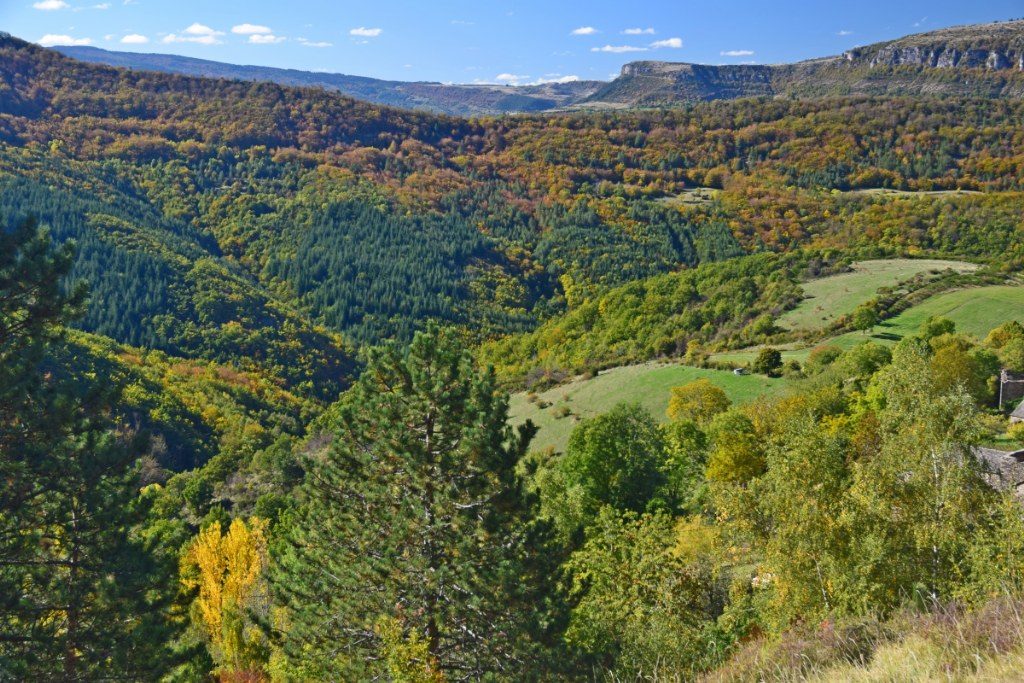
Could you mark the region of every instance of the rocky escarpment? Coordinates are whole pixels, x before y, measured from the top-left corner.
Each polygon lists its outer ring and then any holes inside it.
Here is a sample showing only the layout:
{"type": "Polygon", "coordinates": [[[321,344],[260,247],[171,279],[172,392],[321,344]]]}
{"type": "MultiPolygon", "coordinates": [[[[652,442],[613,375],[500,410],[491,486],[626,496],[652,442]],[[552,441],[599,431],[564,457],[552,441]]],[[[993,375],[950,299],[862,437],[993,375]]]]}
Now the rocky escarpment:
{"type": "Polygon", "coordinates": [[[771,96],[774,92],[772,85],[772,67],[760,65],[740,65],[718,66],[696,64],[644,61],[627,64],[623,67],[621,76],[596,92],[589,100],[596,101],[629,101],[637,97],[645,102],[695,101],[713,99],[728,99],[751,96],[771,96]]]}
{"type": "Polygon", "coordinates": [[[598,90],[584,102],[583,106],[653,106],[705,100],[771,96],[883,95],[926,96],[1024,97],[1024,20],[949,28],[849,50],[844,55],[781,65],[725,65],[721,66],[643,61],[625,65],[618,78],[598,90]]]}
{"type": "Polygon", "coordinates": [[[1024,21],[1010,21],[1006,22],[951,28],[909,36],[896,40],[855,49],[845,52],[844,57],[847,61],[867,63],[870,67],[911,65],[929,68],[951,69],[1024,70],[1024,21]]]}

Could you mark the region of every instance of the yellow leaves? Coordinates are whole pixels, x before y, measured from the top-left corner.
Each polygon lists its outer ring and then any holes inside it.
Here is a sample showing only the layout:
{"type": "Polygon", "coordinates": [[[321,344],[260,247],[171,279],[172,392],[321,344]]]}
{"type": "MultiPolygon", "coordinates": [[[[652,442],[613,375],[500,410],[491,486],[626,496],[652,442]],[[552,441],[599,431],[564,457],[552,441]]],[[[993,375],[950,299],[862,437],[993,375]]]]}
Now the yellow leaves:
{"type": "MultiPolygon", "coordinates": [[[[671,551],[673,555],[689,564],[696,563],[699,559],[723,554],[722,541],[722,526],[707,523],[698,515],[681,518],[677,521],[674,529],[676,542],[671,551]]],[[[738,555],[734,546],[728,549],[730,558],[738,555]]]]}
{"type": "Polygon", "coordinates": [[[428,641],[417,630],[410,630],[407,634],[400,620],[394,617],[383,616],[377,622],[374,629],[381,641],[390,680],[396,683],[444,683],[445,676],[438,670],[436,659],[430,654],[428,641]]]}
{"type": "Polygon", "coordinates": [[[209,640],[211,653],[219,665],[233,671],[245,670],[252,667],[253,641],[259,638],[252,626],[245,623],[248,611],[265,607],[268,599],[265,572],[268,560],[266,535],[267,521],[254,517],[247,523],[240,519],[233,520],[227,532],[222,534],[220,522],[215,522],[200,532],[189,546],[181,562],[181,581],[188,590],[199,589],[195,604],[195,618],[209,640]]]}

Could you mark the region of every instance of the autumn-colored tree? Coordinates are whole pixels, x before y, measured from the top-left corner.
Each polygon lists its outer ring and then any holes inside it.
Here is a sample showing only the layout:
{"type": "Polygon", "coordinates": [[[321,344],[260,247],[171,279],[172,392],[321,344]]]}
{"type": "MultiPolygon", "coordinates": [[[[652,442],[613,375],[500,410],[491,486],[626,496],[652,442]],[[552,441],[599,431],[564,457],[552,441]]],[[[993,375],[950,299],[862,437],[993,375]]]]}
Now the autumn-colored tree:
{"type": "Polygon", "coordinates": [[[722,389],[705,378],[701,378],[672,389],[667,412],[668,417],[674,421],[689,420],[701,425],[707,424],[712,418],[728,409],[731,405],[731,401],[722,389]]]}
{"type": "Polygon", "coordinates": [[[226,533],[222,533],[221,522],[215,521],[200,532],[187,548],[182,559],[181,574],[184,587],[197,592],[193,608],[193,620],[204,633],[212,657],[217,666],[217,673],[223,681],[262,680],[268,656],[268,647],[262,632],[254,622],[253,615],[266,616],[269,608],[266,573],[268,559],[266,534],[267,521],[254,517],[247,522],[237,518],[232,521],[226,533]]]}

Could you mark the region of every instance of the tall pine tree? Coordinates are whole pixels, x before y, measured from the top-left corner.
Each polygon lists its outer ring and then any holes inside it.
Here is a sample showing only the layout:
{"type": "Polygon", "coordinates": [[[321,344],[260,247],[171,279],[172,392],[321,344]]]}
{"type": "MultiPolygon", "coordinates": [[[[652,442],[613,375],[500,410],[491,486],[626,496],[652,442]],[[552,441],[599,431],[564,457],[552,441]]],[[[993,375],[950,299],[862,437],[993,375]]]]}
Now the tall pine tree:
{"type": "Polygon", "coordinates": [[[538,526],[531,524],[515,469],[533,434],[532,424],[515,432],[507,426],[508,397],[499,391],[492,372],[476,371],[471,357],[454,338],[434,329],[417,334],[408,350],[390,346],[372,352],[366,371],[335,407],[336,425],[330,449],[311,458],[303,490],[305,504],[291,521],[287,541],[278,549],[272,583],[277,599],[287,607],[281,621],[284,651],[290,666],[303,677],[353,680],[389,674],[387,666],[402,658],[393,651],[404,641],[403,652],[423,652],[413,664],[419,673],[453,680],[521,677],[536,649],[530,630],[540,623],[534,611],[540,603],[537,577],[526,557],[538,526]],[[398,646],[394,634],[396,622],[404,632],[398,646]]]}
{"type": "Polygon", "coordinates": [[[158,676],[165,660],[159,655],[169,634],[164,629],[162,593],[155,586],[165,578],[134,534],[144,513],[138,496],[134,468],[137,450],[130,439],[114,430],[109,417],[115,378],[70,378],[67,354],[57,363],[61,325],[81,304],[83,291],[63,294],[60,285],[71,264],[71,249],[54,250],[30,220],[11,232],[0,232],[0,482],[0,666],[0,679],[37,680],[93,680],[99,677],[137,679],[158,676]]]}

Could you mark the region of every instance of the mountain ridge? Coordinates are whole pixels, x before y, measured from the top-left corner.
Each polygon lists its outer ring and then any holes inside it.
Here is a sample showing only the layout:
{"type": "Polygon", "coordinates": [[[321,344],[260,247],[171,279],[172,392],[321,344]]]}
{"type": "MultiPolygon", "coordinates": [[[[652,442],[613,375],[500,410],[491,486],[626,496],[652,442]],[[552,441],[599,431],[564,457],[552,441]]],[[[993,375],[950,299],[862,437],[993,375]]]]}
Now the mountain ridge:
{"type": "Polygon", "coordinates": [[[56,47],[57,52],[81,61],[139,70],[250,81],[268,81],[290,86],[319,87],[372,103],[467,117],[580,109],[671,106],[701,101],[753,97],[816,97],[832,95],[871,95],[1024,97],[1024,19],[950,27],[853,48],[840,54],[781,64],[731,64],[721,65],[647,60],[627,63],[613,81],[570,81],[517,86],[492,84],[452,84],[426,81],[404,82],[341,74],[226,63],[175,55],[110,51],[88,46],[56,47]]]}
{"type": "Polygon", "coordinates": [[[854,48],[838,55],[780,64],[709,65],[679,62],[643,61],[626,64],[617,78],[574,106],[578,108],[589,107],[655,106],[715,99],[733,99],[745,97],[811,97],[827,95],[944,95],[1024,98],[1024,20],[1014,21],[951,27],[854,48]],[[961,72],[971,75],[962,79],[950,77],[961,72]]]}
{"type": "Polygon", "coordinates": [[[464,116],[543,111],[568,105],[597,90],[602,82],[596,81],[551,82],[532,85],[513,86],[496,84],[452,84],[429,81],[396,81],[337,73],[318,72],[253,65],[240,65],[170,54],[111,51],[89,46],[59,46],[54,49],[64,55],[82,61],[117,67],[186,75],[252,81],[269,81],[284,85],[306,87],[319,87],[373,103],[464,116]]]}

